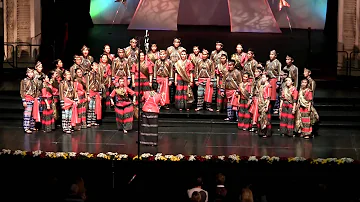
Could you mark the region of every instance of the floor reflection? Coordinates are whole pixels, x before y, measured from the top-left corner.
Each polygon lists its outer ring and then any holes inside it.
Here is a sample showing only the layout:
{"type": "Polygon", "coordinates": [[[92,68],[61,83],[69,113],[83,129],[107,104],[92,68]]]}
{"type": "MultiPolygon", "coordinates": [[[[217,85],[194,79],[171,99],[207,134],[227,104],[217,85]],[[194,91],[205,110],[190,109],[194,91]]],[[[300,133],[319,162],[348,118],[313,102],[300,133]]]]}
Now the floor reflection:
{"type": "MultiPolygon", "coordinates": [[[[236,154],[244,156],[254,155],[257,156],[279,156],[284,157],[301,156],[306,158],[325,157],[347,157],[358,159],[359,144],[356,142],[359,138],[359,131],[355,130],[328,129],[324,128],[320,129],[319,135],[313,139],[308,140],[297,138],[291,138],[279,136],[275,128],[273,137],[264,139],[259,137],[255,134],[251,134],[245,131],[239,131],[234,128],[224,128],[220,130],[216,128],[208,129],[203,133],[191,131],[200,131],[200,128],[193,128],[189,127],[185,128],[181,132],[176,128],[167,127],[160,130],[158,147],[140,147],[140,153],[149,152],[154,154],[158,152],[165,154],[206,155],[206,154],[219,155],[225,155],[236,154]]],[[[84,152],[96,153],[105,152],[112,152],[137,154],[138,148],[136,143],[137,139],[137,131],[132,131],[127,134],[114,130],[110,130],[100,127],[75,132],[70,135],[57,131],[50,133],[37,132],[33,134],[24,134],[21,128],[4,128],[0,130],[0,144],[1,148],[15,150],[19,149],[28,151],[41,150],[45,151],[84,152]]]]}

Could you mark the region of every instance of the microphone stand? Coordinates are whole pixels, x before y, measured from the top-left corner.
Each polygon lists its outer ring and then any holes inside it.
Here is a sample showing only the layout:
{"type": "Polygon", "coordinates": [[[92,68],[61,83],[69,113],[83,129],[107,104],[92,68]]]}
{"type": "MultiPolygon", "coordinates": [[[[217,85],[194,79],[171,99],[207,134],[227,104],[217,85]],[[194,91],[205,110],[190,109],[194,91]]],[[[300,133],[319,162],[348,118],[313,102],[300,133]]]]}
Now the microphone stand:
{"type": "Polygon", "coordinates": [[[138,142],[137,140],[138,148],[138,158],[140,158],[140,148],[141,126],[141,107],[140,109],[141,104],[140,93],[141,93],[140,86],[140,75],[141,69],[140,58],[141,44],[141,40],[144,39],[144,43],[145,51],[144,56],[149,50],[149,39],[148,30],[146,30],[146,33],[144,37],[138,37],[137,42],[138,40],[138,44],[137,45],[139,50],[138,55],[138,80],[139,84],[138,89],[138,98],[137,96],[138,102],[138,142]]]}

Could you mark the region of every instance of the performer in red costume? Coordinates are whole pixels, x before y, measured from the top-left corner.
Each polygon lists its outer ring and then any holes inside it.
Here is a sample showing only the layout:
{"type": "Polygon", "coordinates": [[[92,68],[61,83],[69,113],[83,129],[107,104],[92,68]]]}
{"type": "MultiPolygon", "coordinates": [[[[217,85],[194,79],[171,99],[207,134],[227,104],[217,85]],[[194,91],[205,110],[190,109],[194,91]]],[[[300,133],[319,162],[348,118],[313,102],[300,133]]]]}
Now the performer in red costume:
{"type": "Polygon", "coordinates": [[[306,78],[301,81],[301,85],[299,93],[298,102],[296,108],[295,131],[301,134],[300,136],[306,139],[313,137],[312,132],[312,126],[319,120],[319,116],[317,112],[313,106],[313,94],[310,88],[309,87],[309,82],[306,78]]]}
{"type": "Polygon", "coordinates": [[[105,99],[105,104],[106,110],[110,110],[110,99],[109,94],[110,96],[110,91],[112,76],[111,66],[109,63],[109,59],[107,55],[103,54],[101,57],[99,65],[99,70],[103,75],[103,84],[104,88],[102,94],[105,99]]]}
{"type": "Polygon", "coordinates": [[[74,63],[70,68],[70,72],[73,80],[75,78],[76,74],[76,69],[77,69],[81,68],[83,72],[84,76],[87,72],[86,69],[82,66],[81,61],[82,63],[82,59],[81,56],[75,55],[74,58],[74,63]]]}
{"type": "Polygon", "coordinates": [[[243,48],[241,44],[237,44],[236,49],[236,53],[235,53],[231,55],[231,59],[235,61],[235,66],[238,70],[242,70],[246,61],[247,61],[248,57],[247,58],[247,53],[243,52],[243,48]]]}
{"type": "Polygon", "coordinates": [[[153,63],[155,63],[157,59],[158,60],[160,58],[160,54],[158,50],[157,49],[157,44],[153,43],[151,46],[151,50],[148,52],[146,58],[147,56],[147,60],[149,60],[153,63]]]}
{"type": "Polygon", "coordinates": [[[124,51],[125,51],[125,56],[128,60],[128,63],[130,67],[134,64],[137,64],[138,60],[138,57],[140,50],[137,46],[138,41],[134,38],[130,40],[130,46],[126,47],[124,51]]]}
{"type": "Polygon", "coordinates": [[[119,77],[120,78],[124,79],[124,81],[127,86],[130,85],[131,79],[130,69],[131,69],[129,65],[128,59],[125,58],[125,53],[124,49],[122,49],[118,48],[118,57],[113,60],[112,65],[112,80],[114,83],[118,82],[119,77]]]}
{"type": "Polygon", "coordinates": [[[250,130],[252,125],[251,122],[252,121],[251,116],[249,109],[251,105],[252,99],[252,83],[250,83],[248,79],[249,75],[246,71],[242,77],[242,81],[239,85],[238,92],[238,101],[239,105],[238,114],[238,129],[246,130],[250,130]]]}
{"type": "Polygon", "coordinates": [[[115,83],[115,88],[111,93],[110,95],[111,99],[111,106],[115,106],[116,120],[118,130],[122,130],[126,134],[128,131],[132,129],[133,123],[134,107],[132,105],[136,103],[136,99],[135,92],[128,87],[127,86],[124,80],[125,79],[120,78],[118,83],[115,83]],[[133,97],[132,101],[129,97],[129,95],[133,97]],[[114,100],[115,97],[115,102],[114,100]]]}
{"type": "Polygon", "coordinates": [[[271,131],[272,128],[271,123],[271,112],[270,114],[271,107],[270,103],[271,93],[271,88],[272,88],[269,82],[270,76],[266,74],[262,75],[261,85],[259,89],[258,106],[259,113],[258,124],[258,132],[260,136],[264,137],[264,138],[272,136],[271,131]]]}
{"type": "Polygon", "coordinates": [[[60,126],[61,124],[61,119],[60,115],[61,111],[59,99],[59,89],[61,80],[58,79],[58,72],[54,70],[52,71],[50,71],[51,76],[50,81],[50,83],[52,86],[53,101],[54,103],[52,107],[53,107],[54,113],[54,117],[56,125],[56,126],[60,126]]]}
{"type": "Polygon", "coordinates": [[[189,58],[188,59],[193,63],[194,67],[196,66],[197,62],[201,60],[202,58],[202,53],[200,53],[200,50],[198,46],[194,46],[193,49],[193,53],[189,54],[189,58]]]}
{"type": "Polygon", "coordinates": [[[273,110],[274,114],[277,114],[278,112],[278,107],[280,106],[275,106],[276,101],[278,96],[277,95],[277,88],[278,90],[280,85],[280,81],[281,63],[276,59],[277,55],[277,53],[275,50],[271,50],[273,51],[270,51],[270,61],[269,59],[266,63],[265,69],[266,73],[270,76],[270,81],[269,81],[272,87],[271,100],[271,106],[273,106],[273,110]]]}
{"type": "Polygon", "coordinates": [[[252,117],[252,128],[248,131],[253,132],[257,132],[257,130],[255,130],[257,126],[259,114],[258,105],[259,95],[260,85],[261,87],[262,70],[258,68],[255,71],[254,76],[256,77],[253,79],[252,86],[252,102],[249,111],[251,113],[252,117]]]}
{"type": "Polygon", "coordinates": [[[202,60],[199,61],[195,67],[195,82],[198,87],[198,97],[197,107],[194,111],[199,111],[203,109],[204,101],[206,104],[206,110],[211,111],[212,113],[213,109],[211,107],[213,92],[213,84],[216,80],[215,79],[215,72],[214,63],[209,59],[208,58],[208,51],[204,49],[202,53],[202,60]]]}
{"type": "Polygon", "coordinates": [[[293,138],[294,134],[295,116],[297,100],[298,98],[298,92],[296,88],[294,87],[293,82],[291,78],[286,78],[285,80],[285,84],[286,84],[282,90],[279,112],[280,112],[280,132],[282,135],[286,135],[293,138]]]}
{"type": "Polygon", "coordinates": [[[78,96],[77,110],[78,118],[80,123],[77,124],[76,129],[77,130],[83,129],[87,128],[86,117],[87,114],[86,109],[88,98],[87,91],[86,87],[87,79],[83,74],[82,69],[77,69],[76,72],[76,76],[74,80],[74,86],[78,96]]]}
{"type": "Polygon", "coordinates": [[[175,99],[175,107],[181,111],[185,108],[188,112],[189,111],[192,103],[193,103],[194,99],[193,90],[192,92],[193,80],[193,75],[194,67],[192,62],[188,59],[187,60],[187,55],[185,50],[184,49],[181,53],[181,59],[176,62],[175,65],[175,84],[176,88],[175,99]]]}
{"type": "Polygon", "coordinates": [[[169,87],[171,86],[174,79],[173,73],[173,69],[169,60],[166,59],[166,54],[165,50],[160,50],[160,59],[158,59],[155,63],[153,73],[154,71],[153,80],[153,81],[158,83],[159,85],[159,93],[164,93],[165,95],[165,109],[169,109],[170,100],[169,87]]]}
{"type": "Polygon", "coordinates": [[[78,98],[77,93],[74,86],[74,82],[72,81],[72,77],[69,71],[65,71],[64,74],[64,80],[61,82],[60,87],[60,94],[59,92],[62,111],[62,124],[63,132],[69,134],[71,134],[73,130],[72,127],[74,127],[79,123],[78,119],[77,108],[77,104],[78,98]]]}
{"type": "Polygon", "coordinates": [[[144,104],[142,108],[143,113],[142,113],[141,136],[140,144],[148,145],[153,146],[157,146],[158,142],[158,123],[159,105],[163,106],[164,104],[165,106],[165,95],[164,93],[160,94],[157,93],[158,85],[155,81],[153,84],[152,82],[152,89],[153,90],[144,92],[144,94],[142,98],[142,102],[144,102],[144,104]]]}
{"type": "Polygon", "coordinates": [[[228,69],[224,74],[222,80],[221,86],[221,90],[220,92],[222,97],[225,97],[227,100],[227,117],[225,121],[233,120],[235,116],[234,117],[234,113],[237,111],[238,103],[236,96],[237,91],[242,80],[241,76],[241,72],[239,70],[235,69],[235,61],[231,59],[228,63],[228,69]]]}
{"type": "Polygon", "coordinates": [[[110,53],[111,49],[109,45],[105,45],[104,48],[104,53],[103,54],[107,55],[108,59],[111,61],[113,61],[115,59],[115,55],[110,53]]]}
{"type": "Polygon", "coordinates": [[[41,79],[43,79],[43,83],[41,93],[42,100],[41,98],[41,103],[43,110],[41,116],[41,120],[42,128],[43,132],[50,132],[55,129],[55,121],[53,111],[54,113],[54,108],[52,107],[53,103],[53,88],[51,84],[50,85],[50,80],[48,76],[44,76],[46,77],[41,79]]]}
{"type": "Polygon", "coordinates": [[[28,68],[26,73],[27,77],[21,81],[20,86],[20,94],[21,96],[24,109],[23,120],[23,126],[25,133],[31,134],[34,129],[35,131],[35,121],[40,121],[39,102],[38,98],[39,94],[39,89],[38,91],[37,86],[34,80],[34,70],[28,68]]]}
{"type": "Polygon", "coordinates": [[[223,77],[226,73],[228,70],[228,68],[227,55],[223,54],[220,58],[220,63],[216,65],[215,71],[216,75],[216,79],[217,87],[218,90],[216,102],[217,106],[217,110],[215,111],[219,112],[225,108],[227,102],[227,98],[221,95],[221,86],[223,81],[223,77]]]}
{"type": "Polygon", "coordinates": [[[86,87],[88,95],[88,102],[89,100],[87,115],[87,127],[96,126],[100,125],[96,122],[102,119],[102,107],[101,100],[103,85],[103,75],[97,63],[93,63],[92,66],[92,70],[88,73],[87,78],[87,85],[86,87]]]}
{"type": "Polygon", "coordinates": [[[94,58],[93,57],[89,55],[90,48],[88,48],[88,47],[84,45],[81,50],[82,52],[82,56],[80,56],[81,58],[81,66],[83,67],[83,71],[85,75],[86,74],[91,70],[91,64],[94,62],[94,58]]]}
{"type": "Polygon", "coordinates": [[[56,77],[59,83],[62,80],[63,74],[65,70],[63,67],[63,63],[62,60],[58,59],[54,61],[55,69],[53,70],[57,72],[57,77],[56,77]]]}
{"type": "Polygon", "coordinates": [[[152,62],[145,60],[145,55],[142,51],[140,54],[140,61],[139,59],[140,65],[140,71],[139,68],[139,64],[133,64],[132,67],[131,71],[132,83],[132,87],[133,87],[136,94],[136,96],[142,96],[146,91],[150,91],[152,81],[153,77],[153,69],[154,65],[152,62]],[[139,73],[140,75],[140,81],[139,78],[139,73]]]}
{"type": "Polygon", "coordinates": [[[255,55],[255,54],[254,50],[250,49],[249,49],[247,54],[247,58],[248,58],[244,65],[244,67],[242,71],[243,73],[247,72],[249,75],[249,82],[253,82],[252,81],[254,77],[254,73],[258,66],[258,62],[254,59],[255,55]]]}

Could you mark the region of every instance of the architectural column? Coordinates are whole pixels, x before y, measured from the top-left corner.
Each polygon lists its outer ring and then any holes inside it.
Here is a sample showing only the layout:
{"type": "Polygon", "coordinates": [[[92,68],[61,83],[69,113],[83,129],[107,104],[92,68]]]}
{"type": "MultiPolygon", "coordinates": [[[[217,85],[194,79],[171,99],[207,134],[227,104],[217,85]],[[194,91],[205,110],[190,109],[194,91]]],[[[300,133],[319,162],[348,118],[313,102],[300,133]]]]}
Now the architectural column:
{"type": "MultiPolygon", "coordinates": [[[[344,38],[343,34],[344,30],[344,0],[338,0],[338,37],[337,50],[340,51],[344,51],[344,38]]],[[[340,71],[344,69],[344,65],[343,67],[344,61],[344,54],[338,53],[338,62],[337,67],[338,71],[340,71]]]]}
{"type": "Polygon", "coordinates": [[[30,46],[32,44],[40,45],[41,37],[41,7],[40,0],[4,0],[3,8],[4,10],[4,41],[9,45],[5,47],[5,55],[8,60],[15,56],[19,60],[33,61],[37,57],[39,48],[30,46]],[[16,46],[18,51],[16,56],[16,46]]]}

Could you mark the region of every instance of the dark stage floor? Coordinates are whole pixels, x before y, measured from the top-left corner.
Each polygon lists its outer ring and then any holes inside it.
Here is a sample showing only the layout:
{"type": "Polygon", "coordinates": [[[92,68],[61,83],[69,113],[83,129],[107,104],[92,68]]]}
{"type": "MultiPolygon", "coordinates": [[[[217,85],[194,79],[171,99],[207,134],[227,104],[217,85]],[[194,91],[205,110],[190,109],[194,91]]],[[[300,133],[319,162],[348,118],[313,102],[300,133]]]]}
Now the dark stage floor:
{"type": "MultiPolygon", "coordinates": [[[[319,135],[313,139],[309,140],[295,138],[281,137],[277,131],[277,127],[273,128],[274,133],[273,137],[266,139],[261,138],[248,132],[238,131],[235,125],[220,125],[208,127],[204,127],[200,124],[196,127],[159,127],[159,148],[141,146],[141,153],[147,152],[154,153],[160,152],[164,154],[190,154],[203,155],[207,154],[218,155],[229,155],[235,153],[241,155],[255,155],[260,156],[264,155],[285,157],[296,156],[302,156],[306,158],[348,157],[359,160],[360,148],[360,137],[358,129],[338,129],[322,127],[319,131],[319,135]]],[[[3,122],[0,132],[0,148],[5,148],[13,150],[19,149],[31,151],[38,150],[48,151],[81,152],[88,152],[95,153],[112,151],[113,152],[133,154],[137,154],[137,131],[132,131],[125,135],[121,132],[117,131],[115,124],[105,124],[97,128],[93,128],[73,133],[72,135],[63,134],[60,129],[52,133],[37,132],[30,135],[24,134],[19,122],[8,123],[3,122]]]]}

